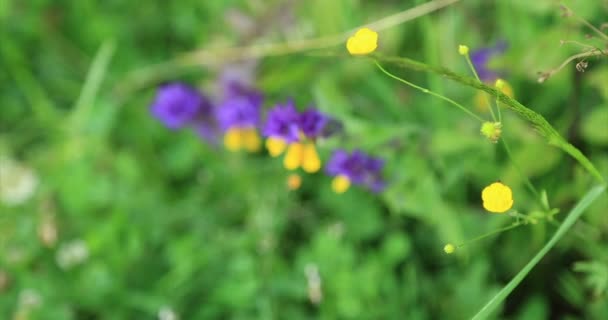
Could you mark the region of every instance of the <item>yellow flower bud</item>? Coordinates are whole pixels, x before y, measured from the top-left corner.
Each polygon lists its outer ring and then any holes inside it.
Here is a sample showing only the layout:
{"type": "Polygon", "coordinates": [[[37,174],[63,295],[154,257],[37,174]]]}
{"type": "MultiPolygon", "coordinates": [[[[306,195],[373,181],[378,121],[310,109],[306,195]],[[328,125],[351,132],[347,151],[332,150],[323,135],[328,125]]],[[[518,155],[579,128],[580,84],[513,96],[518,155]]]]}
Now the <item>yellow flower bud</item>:
{"type": "Polygon", "coordinates": [[[458,50],[459,54],[462,55],[468,55],[469,51],[469,50],[468,46],[464,45],[459,45],[458,50]]]}
{"type": "Polygon", "coordinates": [[[287,186],[289,190],[296,190],[300,188],[302,181],[301,177],[297,174],[292,174],[288,176],[287,181],[287,186]]]}
{"type": "Polygon", "coordinates": [[[455,251],[456,247],[453,244],[449,243],[445,245],[443,249],[446,254],[451,254],[455,251]]]}

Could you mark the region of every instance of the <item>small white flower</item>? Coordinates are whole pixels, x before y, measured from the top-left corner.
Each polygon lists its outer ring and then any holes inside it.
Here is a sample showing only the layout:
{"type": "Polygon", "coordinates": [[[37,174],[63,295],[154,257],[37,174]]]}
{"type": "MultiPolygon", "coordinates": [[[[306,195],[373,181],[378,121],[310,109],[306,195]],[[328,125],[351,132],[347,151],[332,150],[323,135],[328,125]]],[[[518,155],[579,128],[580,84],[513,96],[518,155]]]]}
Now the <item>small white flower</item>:
{"type": "Polygon", "coordinates": [[[56,260],[58,264],[62,269],[67,270],[79,264],[81,264],[88,259],[89,253],[87,245],[84,241],[79,239],[68,243],[61,246],[56,253],[56,260]]]}
{"type": "Polygon", "coordinates": [[[179,318],[178,316],[172,308],[168,306],[163,306],[159,309],[158,314],[158,319],[161,320],[178,320],[179,318]]]}
{"type": "Polygon", "coordinates": [[[18,301],[20,307],[23,308],[30,308],[39,306],[42,302],[42,299],[40,295],[36,290],[28,288],[27,288],[20,291],[18,301]]]}
{"type": "Polygon", "coordinates": [[[308,293],[309,299],[313,304],[319,304],[322,300],[323,296],[322,291],[322,283],[318,268],[316,264],[312,263],[308,263],[305,267],[305,272],[307,280],[308,293]]]}
{"type": "Polygon", "coordinates": [[[9,158],[0,157],[0,202],[4,203],[8,206],[15,206],[25,202],[27,200],[33,195],[35,190],[38,185],[38,180],[33,170],[20,164],[9,158]]]}

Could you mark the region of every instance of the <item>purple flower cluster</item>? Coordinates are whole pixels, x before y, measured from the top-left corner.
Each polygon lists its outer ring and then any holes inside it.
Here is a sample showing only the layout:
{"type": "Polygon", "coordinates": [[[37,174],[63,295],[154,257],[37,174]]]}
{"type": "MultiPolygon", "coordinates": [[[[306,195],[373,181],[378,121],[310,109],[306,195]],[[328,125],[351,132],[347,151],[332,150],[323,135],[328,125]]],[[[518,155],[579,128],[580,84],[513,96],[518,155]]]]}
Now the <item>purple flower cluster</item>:
{"type": "MultiPolygon", "coordinates": [[[[194,129],[199,135],[215,144],[223,133],[227,148],[237,150],[242,146],[254,152],[259,139],[255,130],[261,127],[261,108],[264,100],[261,93],[235,81],[222,82],[223,96],[217,104],[193,87],[183,83],[176,82],[160,86],[150,110],[153,116],[170,129],[175,130],[187,127],[194,129]]],[[[327,115],[312,107],[300,112],[296,108],[292,100],[283,104],[279,104],[269,110],[263,127],[262,132],[276,152],[275,156],[286,150],[285,166],[291,170],[301,167],[306,172],[316,172],[322,165],[314,143],[318,138],[327,137],[341,129],[340,123],[327,115]]],[[[364,186],[375,192],[381,192],[385,187],[382,171],[385,161],[370,156],[359,150],[349,153],[343,150],[336,150],[326,167],[326,174],[340,179],[340,193],[345,191],[351,183],[364,186]]]]}
{"type": "Polygon", "coordinates": [[[255,128],[259,127],[261,119],[260,115],[263,96],[257,91],[239,84],[237,81],[224,83],[224,95],[220,102],[215,104],[205,95],[190,85],[178,82],[161,85],[158,89],[155,99],[150,108],[152,115],[168,128],[174,130],[189,127],[193,128],[199,135],[212,143],[216,143],[219,135],[234,127],[243,128],[255,128]]]}
{"type": "Polygon", "coordinates": [[[300,113],[295,108],[293,101],[289,101],[284,104],[280,104],[269,110],[267,120],[263,129],[263,134],[265,137],[281,139],[287,143],[291,143],[299,141],[304,137],[308,139],[313,140],[322,136],[325,138],[327,125],[333,121],[331,118],[314,108],[310,108],[300,113]]]}
{"type": "Polygon", "coordinates": [[[496,71],[489,69],[489,63],[492,58],[505,52],[508,46],[506,42],[502,41],[493,46],[481,48],[472,52],[471,55],[471,60],[479,76],[481,81],[489,83],[493,83],[499,76],[496,71]]]}
{"type": "Polygon", "coordinates": [[[344,150],[336,150],[333,154],[326,167],[326,173],[331,176],[341,176],[346,177],[351,183],[364,186],[375,192],[380,192],[384,189],[386,185],[382,176],[382,170],[384,166],[384,160],[370,156],[359,150],[355,150],[350,154],[344,150]]]}

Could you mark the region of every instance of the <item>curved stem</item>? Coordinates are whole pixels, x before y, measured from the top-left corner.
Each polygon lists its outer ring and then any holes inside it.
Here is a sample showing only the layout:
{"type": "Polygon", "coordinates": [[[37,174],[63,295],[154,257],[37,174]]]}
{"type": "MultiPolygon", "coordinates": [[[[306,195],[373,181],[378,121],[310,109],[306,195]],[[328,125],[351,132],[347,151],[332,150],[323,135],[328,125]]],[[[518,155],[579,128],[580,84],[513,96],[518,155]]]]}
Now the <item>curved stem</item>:
{"type": "Polygon", "coordinates": [[[467,109],[463,106],[451,99],[422,87],[421,87],[401,78],[394,75],[389,72],[382,67],[378,62],[379,61],[374,61],[377,67],[384,73],[388,76],[396,80],[406,84],[423,92],[431,95],[441,99],[450,103],[463,111],[480,122],[484,122],[484,120],[467,109]]]}

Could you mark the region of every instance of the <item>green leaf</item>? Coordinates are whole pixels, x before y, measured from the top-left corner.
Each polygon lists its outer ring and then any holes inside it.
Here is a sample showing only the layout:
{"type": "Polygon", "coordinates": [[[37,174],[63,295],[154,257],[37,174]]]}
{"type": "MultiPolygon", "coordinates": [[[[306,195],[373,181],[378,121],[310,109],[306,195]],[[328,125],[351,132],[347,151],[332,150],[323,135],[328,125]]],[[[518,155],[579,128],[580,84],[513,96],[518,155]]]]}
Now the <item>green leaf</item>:
{"type": "Polygon", "coordinates": [[[577,204],[570,212],[565,220],[551,238],[545,245],[524,267],[521,271],[517,274],[473,317],[473,320],[478,319],[484,319],[498,306],[503,302],[507,297],[519,284],[532,269],[567,232],[586,209],[605,191],[606,187],[605,185],[600,185],[591,189],[577,204]]]}

